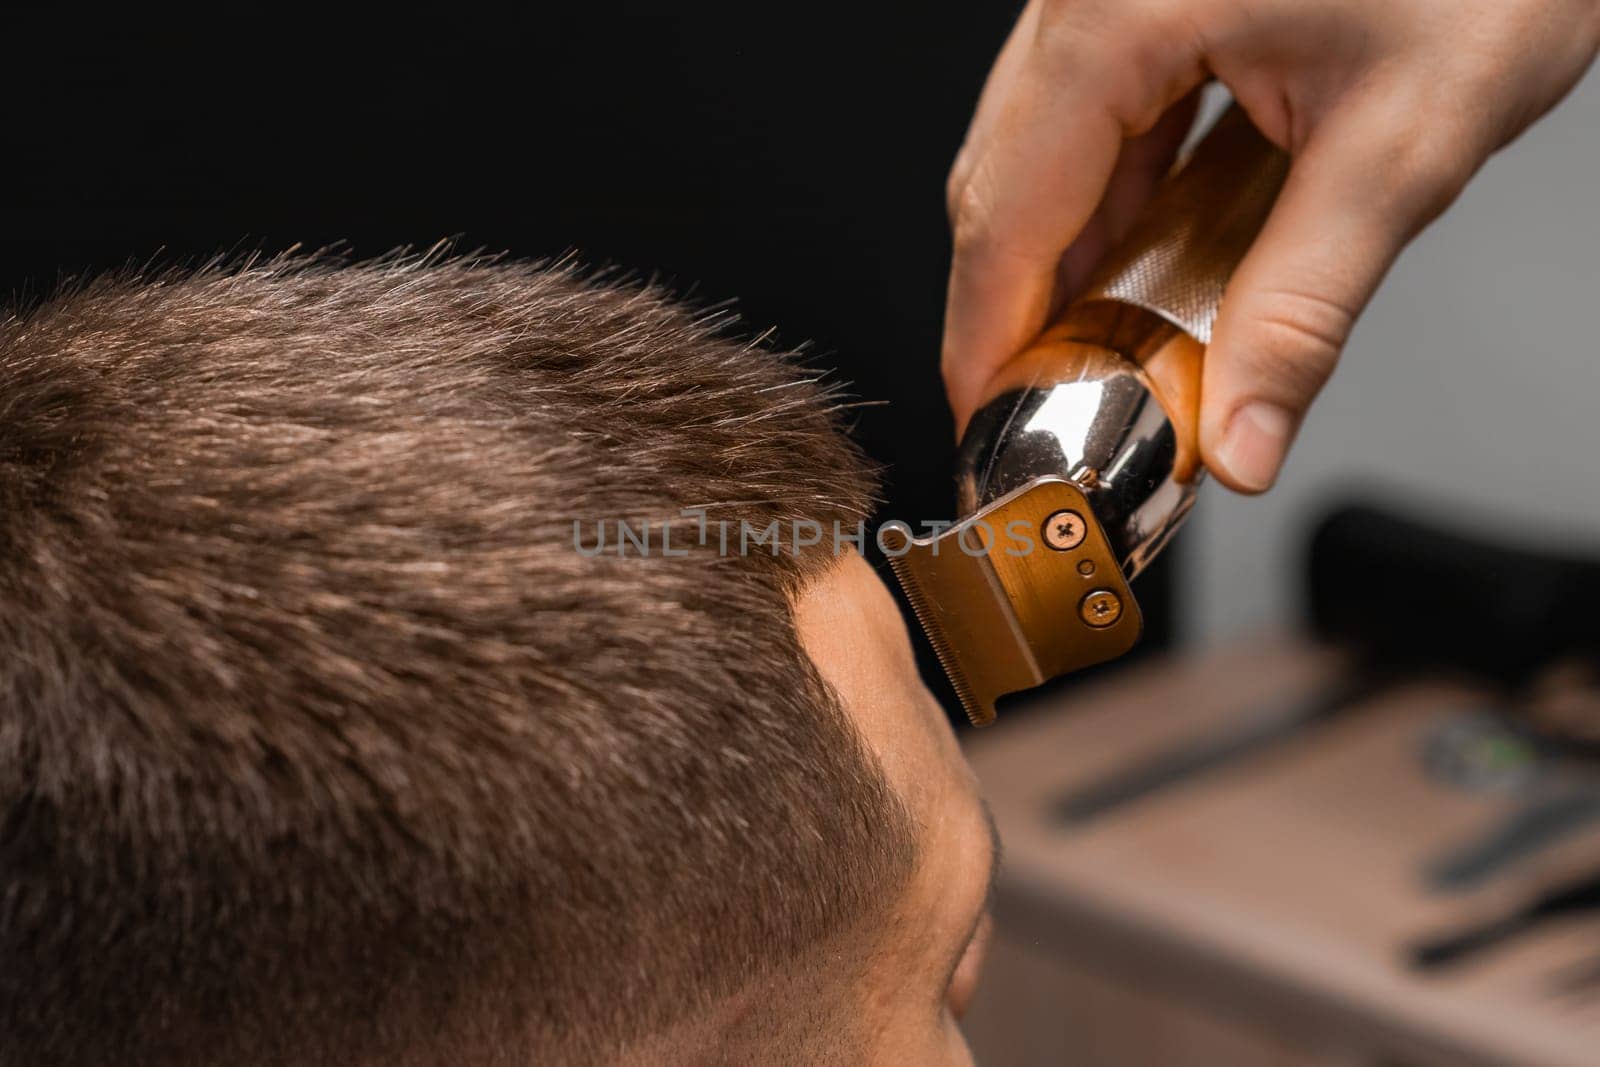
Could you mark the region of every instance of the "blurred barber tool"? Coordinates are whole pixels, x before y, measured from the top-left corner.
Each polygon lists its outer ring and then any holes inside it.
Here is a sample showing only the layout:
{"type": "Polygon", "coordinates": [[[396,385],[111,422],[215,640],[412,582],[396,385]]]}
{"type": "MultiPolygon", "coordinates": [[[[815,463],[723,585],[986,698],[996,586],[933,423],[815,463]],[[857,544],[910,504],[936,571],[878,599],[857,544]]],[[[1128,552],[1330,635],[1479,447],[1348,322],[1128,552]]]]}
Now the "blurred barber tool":
{"type": "Polygon", "coordinates": [[[935,538],[913,538],[904,526],[893,526],[884,540],[884,550],[974,725],[992,722],[998,697],[1121,655],[1137,641],[1142,617],[1127,585],[1166,544],[1192,506],[1201,471],[1196,440],[1201,362],[1225,285],[1264,222],[1287,172],[1288,158],[1259,135],[1243,113],[1234,107],[1221,117],[1062,316],[999,372],[963,436],[958,459],[959,523],[935,538]],[[1039,531],[1038,551],[1024,552],[1003,532],[1012,527],[1039,531]]]}
{"type": "Polygon", "coordinates": [[[1067,823],[1083,823],[1236,762],[1291,737],[1298,736],[1312,726],[1366,701],[1390,682],[1356,672],[1346,680],[1335,682],[1291,702],[1271,705],[1227,729],[1177,744],[1063,795],[1057,807],[1057,815],[1067,823]]]}
{"type": "Polygon", "coordinates": [[[1559,740],[1542,736],[1532,711],[1548,691],[1543,672],[1535,686],[1502,699],[1492,707],[1450,717],[1429,732],[1421,751],[1422,764],[1431,781],[1479,796],[1501,796],[1512,802],[1488,826],[1452,843],[1424,863],[1424,883],[1435,892],[1464,894],[1568,839],[1590,831],[1600,820],[1600,772],[1593,760],[1559,740]]]}
{"type": "Polygon", "coordinates": [[[1500,915],[1442,936],[1417,943],[1411,950],[1411,963],[1420,970],[1435,970],[1462,963],[1477,955],[1495,948],[1548,922],[1580,914],[1600,911],[1600,871],[1594,871],[1545,890],[1523,903],[1500,915]]]}
{"type": "Polygon", "coordinates": [[[1474,889],[1502,871],[1600,822],[1600,786],[1591,783],[1585,786],[1574,785],[1528,801],[1505,815],[1485,832],[1429,861],[1425,868],[1425,878],[1429,887],[1439,891],[1459,893],[1474,889]]]}

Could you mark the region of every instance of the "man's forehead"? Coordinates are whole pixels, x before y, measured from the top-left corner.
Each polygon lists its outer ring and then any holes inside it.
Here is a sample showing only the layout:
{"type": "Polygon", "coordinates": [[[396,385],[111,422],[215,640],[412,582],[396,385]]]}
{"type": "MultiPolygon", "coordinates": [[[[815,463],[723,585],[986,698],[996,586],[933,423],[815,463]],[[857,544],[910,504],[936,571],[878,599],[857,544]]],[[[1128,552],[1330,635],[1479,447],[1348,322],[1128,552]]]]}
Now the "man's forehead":
{"type": "Polygon", "coordinates": [[[920,829],[925,883],[912,905],[927,912],[950,910],[956,922],[966,922],[988,889],[991,829],[974,778],[944,711],[921,680],[904,621],[883,579],[859,555],[849,554],[816,580],[795,605],[796,626],[803,646],[839,698],[850,719],[920,829]]]}
{"type": "Polygon", "coordinates": [[[912,806],[919,819],[924,808],[937,802],[936,794],[947,778],[967,773],[947,720],[921,680],[902,618],[884,582],[863,558],[853,552],[842,555],[835,565],[812,581],[795,602],[794,615],[801,644],[826,682],[833,688],[860,735],[877,756],[892,785],[912,806]]]}

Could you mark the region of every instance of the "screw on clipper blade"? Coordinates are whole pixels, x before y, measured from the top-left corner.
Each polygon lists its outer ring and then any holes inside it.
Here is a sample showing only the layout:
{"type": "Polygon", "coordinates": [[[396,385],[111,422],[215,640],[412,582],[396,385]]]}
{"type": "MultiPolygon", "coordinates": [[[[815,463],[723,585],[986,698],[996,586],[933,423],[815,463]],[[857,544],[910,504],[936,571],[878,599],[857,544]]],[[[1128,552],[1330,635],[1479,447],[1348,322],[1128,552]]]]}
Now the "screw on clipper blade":
{"type": "Polygon", "coordinates": [[[972,723],[981,727],[995,720],[995,702],[1000,696],[1039,685],[1048,679],[1121,656],[1137,642],[1142,626],[1140,613],[1105,535],[1096,522],[1082,489],[1065,479],[1045,478],[1000,499],[935,538],[913,539],[904,524],[892,524],[883,531],[882,542],[893,569],[972,723]],[[1066,531],[1057,531],[1063,511],[1077,517],[1066,531]]]}

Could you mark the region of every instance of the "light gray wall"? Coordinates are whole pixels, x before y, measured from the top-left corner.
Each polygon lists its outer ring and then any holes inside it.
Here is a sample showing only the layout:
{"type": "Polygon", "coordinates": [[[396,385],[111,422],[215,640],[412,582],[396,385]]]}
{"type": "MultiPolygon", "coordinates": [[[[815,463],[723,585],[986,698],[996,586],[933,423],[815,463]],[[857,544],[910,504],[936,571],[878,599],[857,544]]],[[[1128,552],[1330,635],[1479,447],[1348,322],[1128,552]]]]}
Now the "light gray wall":
{"type": "Polygon", "coordinates": [[[1262,499],[1244,499],[1208,484],[1181,545],[1185,561],[1183,634],[1204,645],[1300,617],[1300,565],[1309,524],[1334,497],[1369,486],[1459,518],[1463,527],[1524,534],[1532,541],[1600,544],[1600,121],[1600,74],[1593,70],[1570,98],[1487,165],[1461,199],[1403,255],[1354,332],[1343,361],[1310,417],[1277,487],[1262,499]]]}

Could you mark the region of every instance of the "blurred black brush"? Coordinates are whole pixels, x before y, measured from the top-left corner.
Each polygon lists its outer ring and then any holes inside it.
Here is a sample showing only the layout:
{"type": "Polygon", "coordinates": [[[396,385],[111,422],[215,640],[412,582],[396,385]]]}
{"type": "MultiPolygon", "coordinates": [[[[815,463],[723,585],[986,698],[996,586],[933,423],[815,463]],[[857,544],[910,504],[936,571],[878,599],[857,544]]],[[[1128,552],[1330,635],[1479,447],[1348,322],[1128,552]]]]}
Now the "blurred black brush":
{"type": "Polygon", "coordinates": [[[1400,663],[1412,668],[1445,667],[1513,685],[1525,683],[1540,667],[1562,658],[1591,662],[1600,657],[1600,561],[1575,555],[1537,552],[1452,533],[1371,507],[1353,506],[1334,512],[1315,531],[1310,557],[1309,586],[1312,621],[1320,636],[1366,651],[1374,662],[1400,663]]]}
{"type": "Polygon", "coordinates": [[[1435,971],[1459,964],[1556,919],[1600,910],[1600,870],[1569,882],[1552,887],[1520,906],[1500,916],[1449,934],[1420,942],[1410,949],[1410,962],[1415,969],[1435,971]]]}

